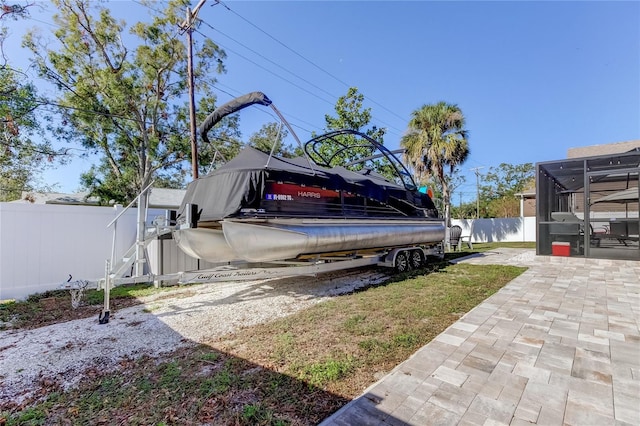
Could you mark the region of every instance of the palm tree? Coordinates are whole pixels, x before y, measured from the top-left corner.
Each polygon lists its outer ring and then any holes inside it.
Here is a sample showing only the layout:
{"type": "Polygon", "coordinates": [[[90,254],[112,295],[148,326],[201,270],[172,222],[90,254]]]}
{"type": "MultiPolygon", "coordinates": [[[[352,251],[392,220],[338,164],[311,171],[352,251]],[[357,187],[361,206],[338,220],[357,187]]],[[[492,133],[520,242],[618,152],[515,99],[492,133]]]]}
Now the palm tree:
{"type": "Polygon", "coordinates": [[[458,105],[441,102],[434,104],[427,104],[412,113],[408,131],[401,140],[401,147],[405,149],[404,159],[415,170],[417,181],[421,183],[427,177],[433,176],[438,180],[442,188],[445,223],[450,224],[450,195],[449,179],[455,168],[466,160],[469,154],[468,139],[468,132],[465,128],[465,118],[458,105]],[[445,171],[448,166],[448,175],[445,171]]]}

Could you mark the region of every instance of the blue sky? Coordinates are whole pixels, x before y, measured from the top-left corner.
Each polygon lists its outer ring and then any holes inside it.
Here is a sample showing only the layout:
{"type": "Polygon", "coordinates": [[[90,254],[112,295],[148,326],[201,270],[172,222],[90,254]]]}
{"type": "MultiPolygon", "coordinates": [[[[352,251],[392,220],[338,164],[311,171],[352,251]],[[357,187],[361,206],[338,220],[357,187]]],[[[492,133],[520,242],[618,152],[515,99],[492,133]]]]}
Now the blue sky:
{"type": "MultiPolygon", "coordinates": [[[[365,106],[371,108],[374,125],[388,128],[385,145],[396,149],[413,111],[425,104],[441,101],[458,104],[466,116],[471,155],[461,169],[468,182],[459,189],[465,199],[475,199],[475,177],[470,169],[480,167],[481,174],[502,163],[518,164],[566,158],[567,148],[640,139],[640,2],[569,2],[353,1],[227,1],[226,6],[207,0],[198,15],[204,22],[194,34],[195,39],[211,38],[227,50],[226,74],[219,76],[219,102],[256,90],[266,93],[294,126],[301,139],[306,140],[310,131],[323,132],[325,114],[334,114],[335,101],[352,85],[365,95],[365,106]]],[[[71,191],[77,188],[79,174],[90,166],[89,161],[75,160],[69,168],[46,174],[50,183],[59,181],[62,190],[71,191]]],[[[146,15],[135,1],[115,1],[108,4],[116,16],[124,16],[129,24],[146,15]]],[[[246,136],[257,130],[267,117],[256,107],[241,113],[242,128],[246,136]]],[[[28,25],[50,30],[48,13],[39,11],[28,25]]],[[[15,34],[8,44],[19,44],[15,34]]]]}

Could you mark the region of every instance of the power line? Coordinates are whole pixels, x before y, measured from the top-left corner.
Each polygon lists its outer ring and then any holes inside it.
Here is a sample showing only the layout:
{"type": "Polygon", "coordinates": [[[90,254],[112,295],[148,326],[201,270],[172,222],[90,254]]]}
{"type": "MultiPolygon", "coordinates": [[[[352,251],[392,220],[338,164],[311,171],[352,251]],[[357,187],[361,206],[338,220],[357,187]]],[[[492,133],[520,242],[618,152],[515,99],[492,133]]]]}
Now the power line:
{"type": "MultiPolygon", "coordinates": [[[[296,83],[268,69],[249,58],[218,42],[215,42],[226,51],[228,51],[264,70],[289,84],[330,105],[335,106],[335,101],[328,100],[308,90],[296,83]]],[[[216,29],[205,21],[200,21],[211,29],[221,34],[268,62],[287,72],[289,74],[308,84],[333,98],[337,98],[334,95],[315,84],[291,71],[283,67],[279,64],[273,61],[242,43],[230,37],[221,31],[216,29]]],[[[374,116],[371,117],[388,129],[392,129],[396,131],[398,135],[401,135],[402,131],[380,119],[374,116]]],[[[208,39],[209,37],[197,29],[196,32],[208,39]]]]}
{"type": "Polygon", "coordinates": [[[233,10],[225,3],[221,1],[217,0],[216,3],[222,4],[226,9],[235,15],[239,18],[259,31],[294,54],[302,59],[314,67],[349,88],[349,85],[307,58],[279,40],[233,10]]]}
{"type": "MultiPolygon", "coordinates": [[[[281,45],[315,67],[347,86],[348,85],[333,75],[280,41],[232,10],[225,4],[225,8],[281,45]]],[[[286,82],[295,86],[309,94],[331,105],[335,105],[335,103],[321,97],[314,93],[275,73],[246,57],[224,46],[224,48],[270,73],[282,79],[286,82]]],[[[53,105],[64,108],[73,109],[84,112],[114,118],[132,121],[137,121],[132,118],[116,114],[100,111],[80,109],[58,104],[53,105]]],[[[200,19],[205,25],[215,31],[217,31],[263,59],[284,69],[286,69],[250,48],[213,27],[208,23],[200,19]]],[[[316,85],[310,81],[299,76],[287,70],[292,75],[316,89],[333,97],[329,92],[316,85]]],[[[290,114],[286,114],[294,120],[312,127],[319,129],[316,125],[312,124],[290,114]]],[[[162,13],[162,11],[138,1],[134,0],[137,3],[157,13],[162,13]]],[[[34,21],[41,22],[49,26],[56,28],[61,28],[58,24],[49,22],[41,21],[31,18],[34,21]]],[[[393,129],[401,133],[402,131],[377,119],[382,124],[387,124],[387,129],[393,129]]],[[[296,127],[310,133],[312,133],[309,129],[291,123],[296,127]]],[[[170,35],[171,40],[177,38],[180,32],[176,31],[175,33],[170,35]]],[[[201,32],[196,30],[200,34],[205,37],[208,37],[201,32]]],[[[231,95],[227,92],[220,90],[224,93],[231,95]]],[[[369,98],[374,104],[376,102],[369,98]]]]}
{"type": "MultiPolygon", "coordinates": [[[[314,88],[334,98],[332,94],[310,81],[290,71],[264,56],[242,43],[210,25],[209,23],[199,18],[199,21],[211,29],[218,32],[263,59],[275,65],[314,88]]],[[[226,4],[222,4],[225,8],[247,23],[260,31],[290,51],[326,74],[330,76],[346,86],[347,84],[321,67],[286,45],[231,9],[226,4]]],[[[330,101],[279,75],[247,57],[225,46],[220,46],[260,68],[307,93],[330,105],[335,105],[335,101],[330,101]]],[[[371,117],[387,128],[388,133],[392,134],[394,129],[400,137],[403,131],[376,117],[371,117]]],[[[159,14],[163,12],[147,4],[134,0],[134,2],[142,6],[159,14]]],[[[34,21],[40,22],[59,29],[60,25],[31,18],[34,21]]],[[[298,121],[319,129],[317,126],[300,119],[287,114],[298,121]]],[[[178,37],[180,31],[178,30],[169,37],[173,39],[178,37]]],[[[194,30],[204,37],[208,38],[208,36],[197,30],[194,30]]],[[[295,126],[306,131],[310,131],[300,126],[295,126]]],[[[377,104],[373,99],[367,98],[373,103],[377,104]]],[[[397,114],[393,114],[400,118],[397,114]]]]}
{"type": "MultiPolygon", "coordinates": [[[[334,99],[338,97],[319,86],[284,67],[277,62],[272,60],[246,45],[211,25],[207,22],[201,19],[201,22],[206,26],[241,46],[256,55],[284,71],[334,99]]],[[[255,62],[250,60],[236,52],[217,42],[217,44],[224,48],[263,69],[275,75],[274,73],[261,66],[255,62]]],[[[387,123],[375,117],[371,117],[384,124],[388,128],[395,130],[400,133],[402,133],[402,131],[387,123]]],[[[308,93],[334,106],[335,102],[328,101],[310,92],[305,90],[308,93]]],[[[301,88],[288,80],[278,76],[278,77],[283,79],[287,82],[294,85],[299,88],[301,88]]],[[[201,35],[206,36],[200,32],[201,35]]]]}
{"type": "MultiPolygon", "coordinates": [[[[217,0],[216,3],[222,4],[226,9],[268,37],[308,63],[325,74],[329,76],[346,87],[352,87],[350,85],[315,63],[279,40],[233,10],[224,2],[217,0]]],[[[365,95],[368,100],[401,120],[406,121],[406,118],[399,115],[376,101],[372,98],[365,95]]]]}
{"type": "MultiPolygon", "coordinates": [[[[303,91],[331,105],[333,105],[332,101],[327,100],[297,84],[285,78],[266,68],[254,61],[241,54],[226,47],[218,43],[222,47],[226,50],[228,50],[233,53],[245,60],[253,64],[267,72],[298,88],[303,91]]],[[[208,38],[205,34],[197,30],[196,30],[201,36],[208,38]]]]}
{"type": "MultiPolygon", "coordinates": [[[[205,21],[201,19],[201,22],[212,30],[215,31],[224,36],[248,50],[266,61],[276,66],[282,70],[299,79],[320,91],[333,98],[336,98],[336,96],[306,79],[292,72],[278,63],[272,60],[251,48],[244,44],[221,31],[215,28],[205,21]]],[[[225,47],[225,50],[229,49],[225,47]]]]}
{"type": "MultiPolygon", "coordinates": [[[[264,67],[256,62],[233,50],[219,43],[216,43],[220,46],[227,51],[229,51],[237,55],[243,59],[251,63],[273,75],[292,85],[309,94],[328,104],[332,106],[336,104],[328,100],[327,100],[297,84],[283,77],[264,67]]],[[[295,117],[290,114],[286,113],[286,111],[282,111],[286,115],[315,128],[321,130],[318,126],[295,117]]],[[[204,37],[209,38],[200,31],[196,30],[195,31],[204,37]]],[[[400,132],[399,130],[387,124],[387,126],[387,128],[391,128],[400,132]]],[[[312,132],[299,126],[295,126],[302,129],[310,133],[312,132]]],[[[386,124],[382,121],[375,117],[371,117],[377,120],[383,124],[386,124]]],[[[223,92],[233,97],[237,97],[232,95],[227,92],[223,92]]],[[[301,79],[305,82],[307,80],[301,79]]],[[[238,93],[240,92],[234,89],[238,93]]]]}

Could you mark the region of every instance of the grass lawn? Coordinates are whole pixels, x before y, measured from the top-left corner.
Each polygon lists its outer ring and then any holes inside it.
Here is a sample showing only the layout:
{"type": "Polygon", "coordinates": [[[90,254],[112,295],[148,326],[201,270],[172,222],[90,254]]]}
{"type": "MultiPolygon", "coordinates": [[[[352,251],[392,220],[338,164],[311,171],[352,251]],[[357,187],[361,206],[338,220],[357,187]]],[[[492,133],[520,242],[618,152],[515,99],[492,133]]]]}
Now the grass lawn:
{"type": "MultiPolygon", "coordinates": [[[[313,425],[327,417],[440,333],[459,318],[525,270],[513,266],[452,264],[438,262],[412,274],[393,278],[384,284],[352,294],[337,297],[287,317],[243,330],[206,346],[183,349],[158,359],[144,357],[126,362],[123,371],[113,374],[98,375],[82,382],[78,389],[65,392],[52,388],[44,400],[25,407],[0,407],[0,425],[4,417],[6,424],[181,424],[313,425]]],[[[0,316],[16,315],[16,305],[0,309],[0,316]]],[[[491,249],[497,245],[474,244],[474,252],[491,249]]],[[[459,253],[449,253],[445,260],[457,257],[459,253]]]]}

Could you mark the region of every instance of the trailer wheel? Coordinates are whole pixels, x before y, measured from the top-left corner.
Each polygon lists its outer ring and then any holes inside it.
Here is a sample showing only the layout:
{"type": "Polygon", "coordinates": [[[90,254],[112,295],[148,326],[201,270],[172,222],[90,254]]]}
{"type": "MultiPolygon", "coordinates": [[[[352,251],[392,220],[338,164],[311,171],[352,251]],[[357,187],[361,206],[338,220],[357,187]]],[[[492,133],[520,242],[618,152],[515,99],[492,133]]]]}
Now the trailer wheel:
{"type": "Polygon", "coordinates": [[[410,253],[410,267],[413,269],[418,269],[422,267],[423,267],[425,261],[424,256],[422,250],[416,249],[417,250],[412,250],[410,253]]]}
{"type": "Polygon", "coordinates": [[[406,272],[410,269],[410,265],[409,258],[407,251],[401,251],[396,255],[395,264],[395,268],[398,273],[402,273],[406,272]]]}

